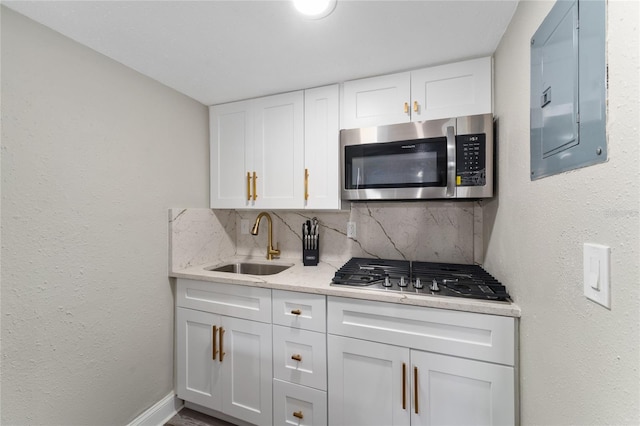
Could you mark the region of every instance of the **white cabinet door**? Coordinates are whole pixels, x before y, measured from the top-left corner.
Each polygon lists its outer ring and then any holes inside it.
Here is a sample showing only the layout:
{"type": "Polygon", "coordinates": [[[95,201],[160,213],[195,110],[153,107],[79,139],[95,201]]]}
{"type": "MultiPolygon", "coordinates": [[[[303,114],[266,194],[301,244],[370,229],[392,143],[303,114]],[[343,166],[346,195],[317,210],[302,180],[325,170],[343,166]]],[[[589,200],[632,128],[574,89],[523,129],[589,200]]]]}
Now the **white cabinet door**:
{"type": "Polygon", "coordinates": [[[220,337],[220,350],[225,352],[222,363],[224,367],[222,373],[221,385],[225,395],[222,409],[224,413],[257,425],[270,424],[272,420],[272,349],[271,325],[263,323],[228,317],[223,317],[223,332],[220,337]]]}
{"type": "Polygon", "coordinates": [[[255,115],[254,143],[252,151],[254,168],[256,175],[256,199],[254,205],[262,209],[273,208],[302,208],[304,204],[304,138],[304,95],[301,91],[253,99],[255,115]]]}
{"type": "Polygon", "coordinates": [[[410,121],[410,98],[411,76],[409,72],[349,81],[343,84],[343,106],[341,126],[342,129],[369,127],[410,121]]]}
{"type": "Polygon", "coordinates": [[[483,58],[465,61],[413,71],[411,75],[412,121],[420,121],[488,113],[492,112],[491,56],[483,58]]]}
{"type": "Polygon", "coordinates": [[[409,364],[409,349],[400,347],[338,336],[328,335],[328,378],[329,424],[334,425],[364,426],[379,425],[410,425],[410,380],[408,376],[409,364]]]}
{"type": "Polygon", "coordinates": [[[417,407],[414,403],[411,412],[411,426],[425,425],[482,426],[515,425],[514,390],[514,371],[512,367],[419,351],[411,351],[411,373],[414,390],[417,394],[417,407]],[[416,386],[414,373],[417,372],[417,386],[416,386]]]}
{"type": "Polygon", "coordinates": [[[327,397],[326,392],[291,383],[276,379],[273,380],[274,395],[274,425],[317,426],[327,426],[327,397]]]}
{"type": "Polygon", "coordinates": [[[310,209],[340,209],[341,205],[339,173],[339,85],[333,85],[313,89],[305,90],[305,117],[304,121],[305,133],[304,140],[305,190],[305,208],[310,209]]]}
{"type": "Polygon", "coordinates": [[[411,121],[420,121],[488,113],[492,113],[492,57],[486,57],[402,73],[345,82],[343,87],[341,128],[358,128],[401,123],[411,121]]]}
{"type": "Polygon", "coordinates": [[[270,424],[272,419],[272,358],[271,325],[252,321],[218,315],[185,308],[176,308],[177,336],[177,380],[178,396],[183,399],[254,424],[270,424]]]}
{"type": "Polygon", "coordinates": [[[247,183],[247,174],[253,170],[252,159],[249,155],[253,141],[253,114],[250,101],[244,101],[210,107],[210,207],[215,208],[245,208],[249,205],[247,183]]]}
{"type": "Polygon", "coordinates": [[[215,348],[213,343],[218,330],[214,328],[215,324],[221,325],[221,317],[214,314],[181,308],[177,308],[176,312],[177,372],[177,393],[179,398],[187,400],[197,404],[217,410],[221,410],[222,406],[220,373],[221,364],[216,361],[217,354],[214,354],[215,348]]]}

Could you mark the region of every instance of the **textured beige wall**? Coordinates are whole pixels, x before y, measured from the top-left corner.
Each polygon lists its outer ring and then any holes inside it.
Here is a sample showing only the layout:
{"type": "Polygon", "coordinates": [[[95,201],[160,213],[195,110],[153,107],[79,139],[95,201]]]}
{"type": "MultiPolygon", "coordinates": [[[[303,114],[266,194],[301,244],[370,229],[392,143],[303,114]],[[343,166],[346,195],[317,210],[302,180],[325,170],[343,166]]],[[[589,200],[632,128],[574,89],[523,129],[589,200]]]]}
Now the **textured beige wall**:
{"type": "Polygon", "coordinates": [[[640,425],[640,358],[639,189],[639,45],[638,39],[639,3],[635,1],[608,1],[609,114],[607,124],[609,159],[607,163],[577,170],[532,182],[529,178],[529,91],[530,39],[554,3],[546,1],[522,1],[495,54],[495,114],[499,121],[499,196],[485,207],[486,267],[509,287],[510,292],[522,309],[520,345],[522,425],[640,425]],[[585,241],[611,246],[612,303],[610,311],[584,297],[582,276],[582,248],[585,241]]]}
{"type": "Polygon", "coordinates": [[[124,425],[173,390],[173,294],[167,275],[167,209],[176,206],[206,207],[208,203],[208,110],[202,105],[9,10],[2,7],[2,189],[2,269],[1,273],[2,389],[2,425],[124,425]]]}

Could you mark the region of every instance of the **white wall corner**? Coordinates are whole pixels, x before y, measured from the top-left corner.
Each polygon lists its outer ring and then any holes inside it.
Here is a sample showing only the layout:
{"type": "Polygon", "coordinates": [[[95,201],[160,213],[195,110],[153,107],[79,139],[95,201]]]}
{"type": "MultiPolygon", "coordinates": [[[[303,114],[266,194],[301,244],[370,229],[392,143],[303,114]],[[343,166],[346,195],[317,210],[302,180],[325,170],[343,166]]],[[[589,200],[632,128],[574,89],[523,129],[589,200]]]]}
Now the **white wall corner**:
{"type": "Polygon", "coordinates": [[[178,398],[173,391],[151,407],[145,411],[130,423],[126,426],[162,426],[184,406],[184,401],[178,398]]]}

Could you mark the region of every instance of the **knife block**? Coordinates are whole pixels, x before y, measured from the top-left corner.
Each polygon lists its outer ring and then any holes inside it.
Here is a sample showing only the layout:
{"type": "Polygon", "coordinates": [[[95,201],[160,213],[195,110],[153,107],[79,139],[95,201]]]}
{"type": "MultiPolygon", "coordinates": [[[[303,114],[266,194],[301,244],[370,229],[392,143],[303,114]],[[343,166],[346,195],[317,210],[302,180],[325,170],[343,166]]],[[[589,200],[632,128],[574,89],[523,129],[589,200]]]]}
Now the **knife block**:
{"type": "Polygon", "coordinates": [[[319,259],[319,247],[320,237],[318,234],[317,238],[317,242],[316,247],[312,249],[308,249],[304,247],[304,239],[302,243],[303,251],[303,262],[304,266],[317,266],[319,259]]]}

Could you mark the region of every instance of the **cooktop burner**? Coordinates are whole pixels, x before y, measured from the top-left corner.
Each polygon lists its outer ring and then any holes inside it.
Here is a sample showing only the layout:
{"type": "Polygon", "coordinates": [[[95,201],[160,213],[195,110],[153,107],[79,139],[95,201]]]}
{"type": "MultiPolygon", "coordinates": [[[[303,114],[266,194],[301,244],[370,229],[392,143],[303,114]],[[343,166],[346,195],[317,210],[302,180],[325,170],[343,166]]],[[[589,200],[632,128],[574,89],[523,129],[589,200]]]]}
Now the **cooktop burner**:
{"type": "Polygon", "coordinates": [[[361,258],[352,258],[336,272],[331,285],[338,286],[349,286],[395,292],[416,294],[431,295],[502,301],[509,301],[510,299],[505,287],[478,265],[423,262],[361,258]]]}

